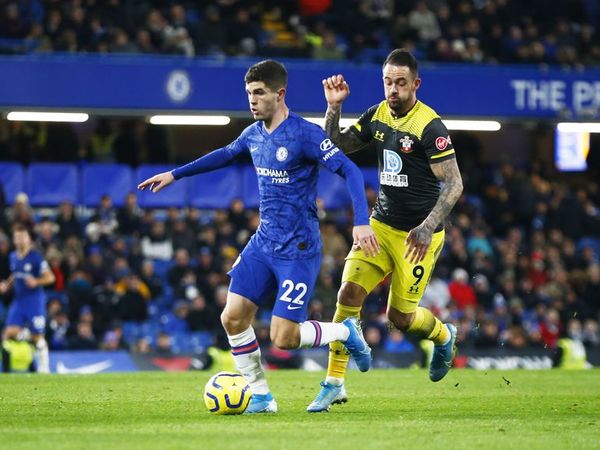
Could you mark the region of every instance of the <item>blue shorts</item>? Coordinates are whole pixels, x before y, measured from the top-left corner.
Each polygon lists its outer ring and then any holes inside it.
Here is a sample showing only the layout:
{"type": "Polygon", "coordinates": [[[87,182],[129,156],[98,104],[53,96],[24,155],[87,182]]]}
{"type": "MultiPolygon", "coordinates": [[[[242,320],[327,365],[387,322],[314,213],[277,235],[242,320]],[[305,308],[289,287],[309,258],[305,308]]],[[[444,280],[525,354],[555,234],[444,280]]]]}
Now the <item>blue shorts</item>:
{"type": "Polygon", "coordinates": [[[33,298],[13,299],[9,309],[6,321],[6,326],[17,326],[23,328],[29,328],[32,334],[44,334],[46,326],[46,302],[44,297],[34,297],[33,298]]]}
{"type": "Polygon", "coordinates": [[[259,250],[251,241],[244,249],[229,273],[231,277],[230,291],[246,298],[259,306],[276,291],[276,299],[273,309],[273,315],[299,323],[306,320],[308,304],[320,270],[321,258],[320,254],[308,259],[288,260],[269,257],[259,250]]]}

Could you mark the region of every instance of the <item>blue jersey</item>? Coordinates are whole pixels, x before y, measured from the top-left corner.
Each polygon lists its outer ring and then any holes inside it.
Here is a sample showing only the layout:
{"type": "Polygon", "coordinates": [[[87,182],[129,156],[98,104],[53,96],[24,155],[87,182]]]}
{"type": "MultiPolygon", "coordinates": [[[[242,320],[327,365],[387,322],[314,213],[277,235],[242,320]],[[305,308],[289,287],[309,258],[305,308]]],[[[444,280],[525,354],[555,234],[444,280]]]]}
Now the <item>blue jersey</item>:
{"type": "Polygon", "coordinates": [[[40,252],[34,249],[32,249],[23,257],[20,259],[16,251],[11,252],[9,256],[10,269],[14,279],[14,294],[15,303],[22,300],[45,299],[44,289],[40,286],[33,288],[26,287],[25,278],[28,276],[39,278],[45,271],[50,270],[48,264],[40,252]]]}
{"type": "Polygon", "coordinates": [[[252,240],[265,254],[283,259],[303,259],[313,257],[321,252],[321,242],[316,204],[319,164],[347,179],[347,183],[354,206],[356,225],[369,224],[368,211],[361,172],[331,141],[320,127],[307,121],[292,112],[272,133],[267,132],[262,121],[256,122],[245,129],[237,140],[228,145],[173,171],[175,179],[222,167],[241,156],[250,154],[258,177],[260,202],[260,225],[252,240]]]}

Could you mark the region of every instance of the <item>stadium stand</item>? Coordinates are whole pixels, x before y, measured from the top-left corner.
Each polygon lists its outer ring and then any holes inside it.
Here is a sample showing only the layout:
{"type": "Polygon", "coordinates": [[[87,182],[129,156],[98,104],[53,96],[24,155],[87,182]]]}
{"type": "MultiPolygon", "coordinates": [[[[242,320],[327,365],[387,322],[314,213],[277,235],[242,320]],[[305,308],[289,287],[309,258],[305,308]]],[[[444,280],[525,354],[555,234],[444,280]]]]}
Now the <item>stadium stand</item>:
{"type": "MultiPolygon", "coordinates": [[[[188,197],[188,188],[189,180],[185,179],[180,183],[173,184],[173,189],[169,189],[156,193],[152,193],[146,190],[139,193],[139,203],[141,207],[156,208],[177,207],[181,207],[186,205],[188,197]]],[[[173,169],[173,166],[141,165],[137,170],[135,176],[136,185],[155,174],[173,169]]]]}
{"type": "Polygon", "coordinates": [[[5,199],[8,204],[12,204],[15,200],[17,194],[24,191],[24,172],[23,168],[20,164],[12,162],[0,162],[0,178],[2,181],[5,199]]]}
{"type": "Polygon", "coordinates": [[[87,207],[98,207],[102,195],[110,195],[114,200],[115,206],[123,206],[124,198],[122,194],[133,190],[134,186],[131,168],[129,166],[120,164],[90,164],[82,167],[80,172],[81,204],[87,207]]]}
{"type": "Polygon", "coordinates": [[[419,0],[403,1],[337,0],[318,2],[293,1],[281,2],[257,1],[154,2],[150,1],[130,2],[115,0],[107,3],[92,1],[58,3],[46,0],[33,0],[25,2],[4,2],[0,17],[0,53],[11,54],[59,52],[82,52],[144,54],[154,53],[175,54],[191,57],[196,55],[296,57],[333,60],[351,59],[357,62],[380,62],[392,47],[411,48],[420,59],[440,62],[559,64],[569,66],[600,65],[600,44],[597,31],[600,21],[600,8],[595,0],[562,0],[546,1],[492,0],[482,1],[460,0],[419,0]]]}
{"type": "MultiPolygon", "coordinates": [[[[220,333],[219,314],[227,284],[226,270],[255,228],[257,212],[239,202],[233,207],[231,194],[252,183],[251,168],[233,167],[208,181],[198,178],[200,187],[209,185],[211,193],[223,190],[222,195],[210,195],[212,203],[193,202],[197,191],[185,187],[148,206],[141,192],[139,205],[130,209],[139,222],[138,231],[125,233],[125,207],[114,207],[110,201],[98,207],[91,207],[106,186],[105,165],[91,164],[78,170],[74,164],[51,165],[56,175],[38,175],[45,165],[35,164],[23,171],[25,180],[36,180],[36,189],[28,192],[38,205],[60,207],[30,210],[26,193],[10,206],[3,206],[0,243],[7,241],[10,225],[18,217],[36,222],[37,239],[59,281],[49,291],[49,341],[57,348],[69,348],[69,342],[82,345],[76,333],[80,320],[92,320],[95,348],[113,336],[115,326],[122,328],[125,348],[141,348],[140,340],[156,349],[159,341],[176,352],[194,351],[209,344],[220,333]],[[172,278],[174,263],[169,260],[146,260],[139,248],[145,238],[152,244],[168,245],[175,250],[191,246],[183,236],[192,236],[194,251],[180,277],[172,278]],[[74,223],[63,215],[68,192],[72,204],[86,206],[75,210],[75,231],[67,232],[67,224],[74,223]],[[106,225],[106,234],[94,234],[89,224],[106,225]],[[52,187],[52,196],[44,195],[41,186],[52,187]],[[79,188],[83,175],[94,174],[79,188]],[[73,338],[61,341],[61,333],[73,338]],[[160,221],[162,230],[153,231],[160,221]]],[[[599,346],[597,293],[600,286],[600,200],[597,185],[576,189],[538,173],[498,166],[459,202],[449,222],[447,243],[423,302],[445,319],[461,324],[461,345],[476,348],[495,347],[554,346],[559,333],[572,319],[579,323],[581,339],[589,346],[599,346]],[[522,210],[517,206],[530,198],[536,207],[522,210]]],[[[331,316],[335,303],[335,291],[330,282],[339,278],[350,238],[344,202],[330,202],[326,212],[321,210],[326,236],[324,267],[309,313],[314,317],[331,316]]],[[[384,283],[368,297],[365,317],[372,346],[391,349],[413,348],[383,326],[388,284],[384,283]]],[[[125,185],[166,167],[144,166],[142,171],[116,165],[124,173],[116,177],[125,185]]],[[[329,174],[322,184],[332,189],[320,192],[333,201],[345,187],[343,181],[329,174]]],[[[1,168],[17,175],[1,178],[6,191],[10,193],[22,166],[6,163],[1,168]]],[[[123,204],[127,189],[115,194],[114,205],[123,204]]],[[[0,260],[6,262],[8,246],[0,245],[0,260]]],[[[372,172],[365,180],[375,182],[372,172]]]]}
{"type": "Polygon", "coordinates": [[[77,168],[73,164],[50,163],[32,163],[29,167],[26,174],[26,191],[29,196],[30,203],[34,206],[46,206],[57,205],[65,201],[69,201],[73,203],[79,202],[79,180],[77,168]]]}

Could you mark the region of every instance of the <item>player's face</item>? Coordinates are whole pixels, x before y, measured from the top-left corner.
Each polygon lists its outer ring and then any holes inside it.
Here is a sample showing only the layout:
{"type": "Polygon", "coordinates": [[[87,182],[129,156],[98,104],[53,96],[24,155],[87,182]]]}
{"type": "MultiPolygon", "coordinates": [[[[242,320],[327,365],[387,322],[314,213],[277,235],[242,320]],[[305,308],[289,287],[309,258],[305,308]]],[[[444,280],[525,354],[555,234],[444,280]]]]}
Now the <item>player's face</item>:
{"type": "Polygon", "coordinates": [[[385,96],[387,102],[390,108],[396,113],[403,113],[412,107],[416,99],[416,90],[420,87],[421,80],[413,74],[407,66],[396,66],[388,64],[383,68],[383,77],[385,96]]]}
{"type": "Polygon", "coordinates": [[[273,91],[261,81],[257,81],[246,84],[246,91],[248,98],[250,110],[255,120],[260,120],[269,121],[274,115],[277,109],[279,101],[283,98],[284,89],[280,89],[277,91],[273,91]]]}
{"type": "Polygon", "coordinates": [[[28,248],[31,244],[31,239],[29,233],[26,231],[15,231],[13,234],[13,242],[16,248],[20,250],[28,248]]]}

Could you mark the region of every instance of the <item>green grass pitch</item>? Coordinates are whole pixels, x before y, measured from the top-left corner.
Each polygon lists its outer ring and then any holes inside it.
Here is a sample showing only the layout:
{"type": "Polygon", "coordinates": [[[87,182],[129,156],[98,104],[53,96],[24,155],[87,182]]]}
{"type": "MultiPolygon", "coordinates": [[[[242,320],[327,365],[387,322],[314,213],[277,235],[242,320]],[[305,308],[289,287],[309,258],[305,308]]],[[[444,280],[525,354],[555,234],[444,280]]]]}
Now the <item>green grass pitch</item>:
{"type": "Polygon", "coordinates": [[[350,372],[347,382],[350,400],[347,404],[333,407],[330,413],[308,414],[304,410],[316,393],[323,372],[277,371],[267,373],[281,412],[275,415],[243,416],[216,416],[207,412],[202,401],[203,385],[212,374],[204,372],[169,373],[149,372],[118,374],[45,376],[31,375],[0,375],[0,449],[72,449],[78,448],[151,449],[347,449],[352,450],[414,448],[424,449],[487,448],[566,449],[600,448],[600,371],[490,371],[454,370],[440,383],[431,383],[423,370],[375,370],[365,374],[350,372]]]}

